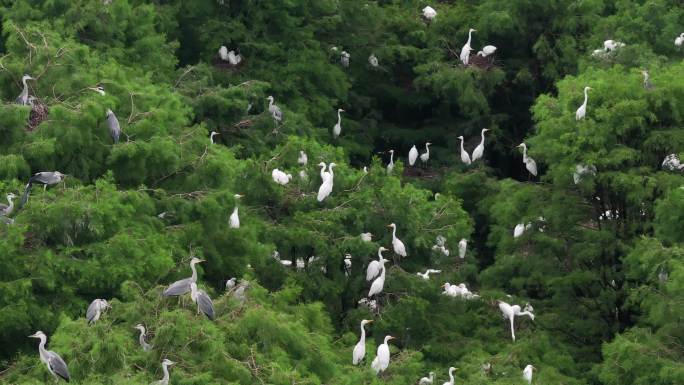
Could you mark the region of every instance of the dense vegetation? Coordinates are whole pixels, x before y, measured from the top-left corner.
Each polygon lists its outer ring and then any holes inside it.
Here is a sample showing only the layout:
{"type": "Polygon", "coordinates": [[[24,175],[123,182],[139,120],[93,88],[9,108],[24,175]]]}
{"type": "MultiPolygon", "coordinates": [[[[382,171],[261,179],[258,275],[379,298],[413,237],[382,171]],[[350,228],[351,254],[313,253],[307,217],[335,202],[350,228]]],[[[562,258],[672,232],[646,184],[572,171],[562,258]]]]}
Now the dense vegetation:
{"type": "Polygon", "coordinates": [[[157,0],[0,0],[2,34],[0,47],[0,194],[22,194],[27,180],[36,172],[58,170],[68,175],[64,182],[44,189],[35,185],[27,205],[11,213],[14,224],[0,224],[0,377],[3,383],[29,385],[52,381],[29,335],[41,329],[49,336],[48,347],[66,359],[74,384],[146,384],[161,378],[161,360],[172,359],[171,384],[413,384],[433,370],[442,384],[449,366],[458,367],[457,384],[521,384],[524,365],[536,366],[533,384],[684,384],[684,179],[680,172],[660,167],[667,154],[684,154],[684,51],[672,43],[684,30],[684,8],[679,0],[496,0],[427,2],[414,0],[157,0]],[[391,249],[391,222],[408,249],[408,257],[388,264],[386,285],[375,312],[357,303],[367,295],[366,267],[381,245],[391,249]],[[196,315],[194,304],[160,296],[166,284],[188,276],[190,257],[201,257],[198,285],[215,299],[216,321],[196,315]],[[515,343],[495,301],[533,305],[536,319],[518,318],[515,343]],[[487,43],[499,47],[487,61],[465,67],[457,56],[472,27],[474,53],[487,43]],[[388,333],[394,336],[390,368],[378,377],[368,368],[377,347],[388,333]],[[32,107],[15,104],[24,73],[35,77],[28,89],[49,112],[36,121],[32,107]],[[321,203],[316,200],[320,162],[336,163],[333,193],[321,203]],[[365,363],[352,367],[351,354],[363,318],[371,318],[365,363]],[[460,162],[460,134],[470,152],[480,141],[481,128],[488,127],[484,159],[467,166],[460,162]],[[466,300],[441,295],[443,282],[464,283],[481,298],[466,300]],[[113,306],[92,326],[83,318],[90,301],[105,297],[113,306]],[[426,141],[434,142],[427,165],[407,166],[406,155],[414,143],[422,152],[426,141]],[[250,282],[244,302],[225,291],[225,281],[231,277],[250,282]],[[104,113],[108,108],[117,114],[123,132],[120,142],[113,145],[104,113]],[[518,144],[525,141],[540,170],[537,178],[527,174],[518,144]],[[239,51],[244,61],[234,68],[217,57],[221,45],[239,51]],[[142,322],[149,330],[153,351],[141,350],[134,326],[142,322]],[[273,95],[285,118],[275,131],[267,96],[273,95]],[[318,257],[302,269],[282,265],[272,257],[276,249],[284,261],[318,257]],[[586,119],[574,120],[586,86],[591,86],[586,119]],[[295,176],[285,187],[270,180],[274,167],[295,176]],[[592,55],[608,38],[626,43],[623,48],[592,55]],[[343,108],[341,136],[331,135],[338,108],[343,108]],[[437,236],[445,237],[450,256],[433,249],[437,236]],[[242,226],[229,229],[229,218],[237,204],[242,226]],[[439,12],[431,23],[420,16],[427,4],[439,12]],[[574,183],[576,165],[596,167],[574,183]],[[415,274],[428,268],[443,270],[426,281],[415,274]],[[469,240],[466,259],[457,257],[461,238],[469,240]],[[395,171],[386,173],[390,148],[395,151],[395,171]],[[531,223],[521,237],[512,237],[515,225],[531,223]],[[340,65],[340,51],[350,52],[350,67],[340,65]],[[641,70],[648,70],[653,87],[645,89],[641,70]],[[344,254],[352,255],[351,273],[345,275],[344,254]],[[308,166],[297,165],[300,150],[308,153],[308,166]],[[375,235],[371,243],[358,237],[364,231],[375,235]],[[371,53],[379,59],[377,68],[368,63],[371,53]],[[90,88],[103,85],[104,97],[90,88]]]}

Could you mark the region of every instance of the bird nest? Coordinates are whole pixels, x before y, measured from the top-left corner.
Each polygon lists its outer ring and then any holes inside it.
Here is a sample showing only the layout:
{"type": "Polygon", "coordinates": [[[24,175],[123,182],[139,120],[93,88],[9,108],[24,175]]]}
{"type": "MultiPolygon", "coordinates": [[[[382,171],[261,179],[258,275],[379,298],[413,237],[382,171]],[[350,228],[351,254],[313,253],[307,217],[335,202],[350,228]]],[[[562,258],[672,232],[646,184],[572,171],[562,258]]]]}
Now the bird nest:
{"type": "Polygon", "coordinates": [[[29,118],[27,123],[26,130],[28,131],[32,131],[45,120],[47,119],[49,111],[47,105],[42,102],[38,99],[33,98],[30,103],[31,105],[31,110],[29,118]]]}
{"type": "Polygon", "coordinates": [[[478,55],[471,55],[469,59],[469,65],[478,68],[482,70],[489,70],[495,67],[492,55],[485,57],[478,55]]]}
{"type": "Polygon", "coordinates": [[[416,167],[405,167],[402,174],[406,177],[409,177],[425,179],[433,179],[438,177],[439,173],[431,169],[423,168],[421,166],[418,162],[416,167]]]}
{"type": "Polygon", "coordinates": [[[216,68],[220,70],[231,71],[236,71],[240,69],[245,64],[245,60],[244,59],[240,61],[237,65],[232,65],[230,62],[222,60],[220,57],[215,57],[212,61],[212,65],[216,68]]]}

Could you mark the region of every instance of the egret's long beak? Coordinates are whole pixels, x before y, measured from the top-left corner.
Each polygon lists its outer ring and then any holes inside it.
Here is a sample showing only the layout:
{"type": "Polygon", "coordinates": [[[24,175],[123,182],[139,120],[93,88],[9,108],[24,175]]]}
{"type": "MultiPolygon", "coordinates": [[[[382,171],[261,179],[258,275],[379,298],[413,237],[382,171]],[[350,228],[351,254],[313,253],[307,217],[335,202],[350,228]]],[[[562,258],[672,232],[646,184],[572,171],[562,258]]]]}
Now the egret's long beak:
{"type": "Polygon", "coordinates": [[[390,336],[388,339],[388,341],[391,340],[396,339],[396,337],[390,336]]]}

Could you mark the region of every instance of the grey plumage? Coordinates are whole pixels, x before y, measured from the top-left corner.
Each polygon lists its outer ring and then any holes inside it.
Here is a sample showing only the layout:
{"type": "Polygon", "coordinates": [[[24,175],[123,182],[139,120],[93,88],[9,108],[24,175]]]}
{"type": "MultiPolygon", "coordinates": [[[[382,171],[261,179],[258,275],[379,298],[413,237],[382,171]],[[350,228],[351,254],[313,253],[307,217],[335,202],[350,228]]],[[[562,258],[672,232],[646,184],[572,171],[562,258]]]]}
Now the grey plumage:
{"type": "Polygon", "coordinates": [[[191,283],[196,282],[197,278],[197,273],[195,268],[195,264],[200,263],[205,261],[194,257],[190,260],[190,265],[192,272],[192,276],[175,282],[168,287],[163,293],[164,296],[179,296],[187,293],[191,291],[191,283]]]}
{"type": "Polygon", "coordinates": [[[24,75],[22,78],[23,87],[22,91],[19,96],[15,99],[15,103],[17,104],[24,105],[28,105],[29,103],[29,91],[28,86],[26,81],[29,80],[35,80],[35,79],[28,75],[24,75]]]}
{"type": "Polygon", "coordinates": [[[27,203],[28,199],[33,183],[38,183],[42,184],[46,187],[48,185],[53,185],[58,183],[62,181],[66,176],[66,175],[58,171],[54,171],[52,172],[40,172],[33,175],[29,180],[26,186],[25,185],[25,190],[20,201],[19,208],[23,207],[27,203]]]}
{"type": "Polygon", "coordinates": [[[45,364],[49,372],[57,379],[61,378],[68,382],[70,381],[70,376],[68,368],[64,360],[56,353],[45,349],[45,345],[47,340],[47,337],[41,330],[28,337],[40,339],[39,348],[39,353],[41,361],[45,364]]]}
{"type": "Polygon", "coordinates": [[[121,131],[119,122],[116,116],[111,109],[107,109],[106,115],[107,117],[107,124],[112,138],[114,143],[118,143],[120,137],[121,131]]]}
{"type": "Polygon", "coordinates": [[[110,306],[106,300],[100,299],[94,299],[88,307],[86,317],[89,324],[96,322],[100,317],[103,312],[110,306]]]}
{"type": "Polygon", "coordinates": [[[194,302],[198,305],[198,312],[200,311],[206,315],[210,320],[214,320],[215,318],[213,303],[211,299],[207,293],[197,288],[196,282],[191,282],[191,297],[194,302]]]}

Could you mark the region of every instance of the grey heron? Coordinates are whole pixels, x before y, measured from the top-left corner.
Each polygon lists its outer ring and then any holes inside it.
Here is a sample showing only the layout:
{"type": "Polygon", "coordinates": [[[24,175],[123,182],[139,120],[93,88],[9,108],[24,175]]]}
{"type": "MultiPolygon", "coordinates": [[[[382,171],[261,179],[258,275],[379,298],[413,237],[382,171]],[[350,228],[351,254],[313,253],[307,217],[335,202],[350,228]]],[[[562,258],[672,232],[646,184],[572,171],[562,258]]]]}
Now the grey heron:
{"type": "Polygon", "coordinates": [[[106,94],[106,93],[103,86],[101,85],[99,85],[95,87],[91,87],[87,88],[89,89],[96,92],[102,96],[105,96],[106,94]]]}
{"type": "Polygon", "coordinates": [[[235,277],[231,277],[231,278],[227,280],[225,287],[226,287],[226,290],[229,290],[233,289],[236,285],[236,279],[235,277]]]}
{"type": "Polygon", "coordinates": [[[40,339],[39,348],[40,359],[46,366],[48,370],[57,380],[61,378],[67,382],[70,382],[70,376],[67,365],[63,359],[55,352],[45,349],[45,345],[48,337],[41,331],[38,331],[34,334],[28,337],[40,339]]]}
{"type": "Polygon", "coordinates": [[[413,167],[419,155],[418,151],[415,145],[413,145],[409,151],[408,157],[409,165],[413,167]]]}
{"type": "Polygon", "coordinates": [[[340,135],[341,131],[341,112],[345,112],[346,111],[338,107],[337,113],[338,119],[333,129],[333,136],[336,138],[340,135]]]}
{"type": "Polygon", "coordinates": [[[426,163],[429,159],[429,146],[433,143],[427,142],[425,146],[426,150],[426,152],[420,155],[420,158],[423,163],[426,163]]]}
{"type": "Polygon", "coordinates": [[[684,169],[684,164],[681,164],[681,162],[678,156],[678,155],[673,153],[666,156],[662,163],[661,167],[664,169],[672,171],[680,170],[684,169]]]}
{"type": "Polygon", "coordinates": [[[120,124],[116,116],[111,109],[107,109],[106,113],[107,123],[110,133],[114,143],[118,143],[121,132],[120,124]]]}
{"type": "Polygon", "coordinates": [[[28,105],[29,103],[29,91],[27,83],[27,80],[35,80],[35,78],[34,78],[29,75],[25,74],[22,78],[23,89],[19,96],[15,99],[15,103],[17,104],[24,105],[28,105]]]}
{"type": "Polygon", "coordinates": [[[643,81],[643,85],[644,89],[648,90],[652,90],[654,87],[650,80],[650,77],[648,71],[644,70],[641,71],[641,72],[644,78],[643,81]]]}
{"type": "Polygon", "coordinates": [[[53,185],[61,182],[66,176],[66,175],[58,171],[51,172],[39,172],[33,175],[29,180],[26,186],[25,185],[25,190],[21,198],[19,207],[23,207],[26,203],[28,199],[33,183],[40,183],[44,185],[44,189],[49,185],[53,185]]]}
{"type": "Polygon", "coordinates": [[[243,302],[247,299],[245,293],[249,286],[249,282],[247,281],[242,280],[237,286],[233,292],[232,294],[234,298],[235,298],[241,302],[243,302]]]}
{"type": "Polygon", "coordinates": [[[169,374],[168,367],[173,365],[176,363],[168,359],[164,359],[162,362],[163,376],[162,380],[157,381],[151,384],[156,385],[168,385],[169,383],[169,374]]]}
{"type": "Polygon", "coordinates": [[[578,121],[585,118],[588,99],[588,90],[591,90],[592,88],[588,86],[584,86],[584,101],[582,105],[576,110],[576,120],[578,121]]]}
{"type": "Polygon", "coordinates": [[[481,131],[481,141],[479,145],[474,149],[472,154],[471,161],[474,162],[483,157],[484,151],[485,136],[485,132],[489,131],[491,129],[483,128],[481,131]]]}
{"type": "Polygon", "coordinates": [[[89,324],[93,324],[94,322],[98,321],[102,314],[106,309],[112,307],[106,300],[102,299],[96,299],[92,301],[87,310],[86,317],[89,324]]]}
{"type": "Polygon", "coordinates": [[[175,282],[170,285],[163,293],[164,296],[180,296],[187,293],[191,291],[191,283],[195,283],[197,280],[197,274],[195,266],[198,263],[204,262],[204,260],[194,257],[190,260],[190,267],[192,271],[192,276],[175,282]]]}
{"type": "Polygon", "coordinates": [[[210,320],[215,320],[215,314],[212,300],[207,293],[197,288],[197,284],[193,281],[190,285],[191,289],[191,297],[192,301],[196,303],[198,307],[197,310],[198,315],[200,311],[206,315],[210,320]]]}
{"type": "Polygon", "coordinates": [[[523,149],[523,162],[525,165],[528,172],[534,176],[537,176],[537,167],[536,163],[533,158],[527,155],[527,147],[525,143],[522,143],[516,147],[522,147],[523,149]]]}
{"type": "Polygon", "coordinates": [[[150,351],[153,347],[154,346],[146,342],[145,337],[146,339],[146,331],[145,327],[141,324],[137,324],[134,328],[140,331],[139,337],[138,339],[140,344],[144,351],[150,351]]]}
{"type": "Polygon", "coordinates": [[[460,55],[460,60],[461,60],[463,64],[467,66],[469,63],[470,50],[471,52],[472,50],[471,46],[472,32],[476,32],[476,30],[470,27],[468,35],[468,39],[464,46],[462,48],[460,55]]]}
{"type": "Polygon", "coordinates": [[[283,118],[283,114],[280,108],[274,103],[274,99],[273,96],[269,96],[268,95],[267,100],[269,100],[269,104],[268,109],[271,114],[273,119],[276,126],[281,122],[283,118]]]}
{"type": "Polygon", "coordinates": [[[345,276],[347,276],[351,275],[352,269],[352,258],[351,254],[347,253],[344,257],[344,266],[345,276]]]}
{"type": "Polygon", "coordinates": [[[0,204],[0,216],[6,216],[10,215],[13,211],[14,207],[13,199],[17,196],[13,193],[8,193],[6,196],[8,203],[8,205],[2,204],[0,204]]]}

